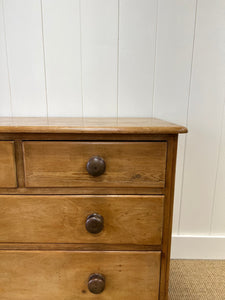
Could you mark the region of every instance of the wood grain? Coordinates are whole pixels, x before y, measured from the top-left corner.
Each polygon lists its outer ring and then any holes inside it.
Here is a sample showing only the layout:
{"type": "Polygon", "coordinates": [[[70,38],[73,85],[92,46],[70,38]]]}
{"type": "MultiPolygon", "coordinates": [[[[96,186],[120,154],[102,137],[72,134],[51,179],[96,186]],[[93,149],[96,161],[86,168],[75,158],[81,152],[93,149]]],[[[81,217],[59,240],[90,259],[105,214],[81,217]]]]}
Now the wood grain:
{"type": "Polygon", "coordinates": [[[85,243],[118,244],[161,245],[163,218],[163,196],[0,196],[0,243],[85,243]],[[85,227],[86,218],[93,213],[97,213],[104,217],[104,227],[101,233],[96,234],[92,234],[87,231],[85,227]]]}
{"type": "Polygon", "coordinates": [[[14,117],[15,118],[0,117],[0,132],[9,133],[30,133],[78,133],[82,134],[86,133],[105,134],[167,134],[186,133],[188,128],[176,124],[153,118],[56,118],[52,117],[48,118],[28,118],[14,117]]]}
{"type": "Polygon", "coordinates": [[[123,299],[138,300],[136,299],[149,300],[158,300],[160,261],[160,252],[75,252],[71,251],[67,252],[55,251],[0,251],[0,284],[1,298],[5,300],[41,300],[70,300],[74,299],[78,300],[85,299],[106,299],[108,300],[123,299]],[[90,293],[87,288],[87,283],[89,275],[94,272],[104,274],[106,281],[106,287],[102,294],[96,295],[90,293]]]}
{"type": "Polygon", "coordinates": [[[167,146],[166,142],[95,142],[43,142],[24,142],[25,176],[25,183],[26,187],[164,187],[165,179],[166,153],[167,146]],[[94,177],[88,174],[86,167],[88,161],[93,155],[98,155],[104,159],[106,164],[106,170],[104,174],[98,177],[94,177]]]}
{"type": "Polygon", "coordinates": [[[16,170],[15,157],[14,142],[6,141],[1,141],[0,144],[0,187],[3,188],[13,188],[17,187],[16,170]]]}
{"type": "Polygon", "coordinates": [[[160,289],[160,295],[159,300],[168,300],[168,288],[169,278],[170,258],[171,244],[172,226],[173,214],[174,192],[175,178],[176,162],[177,144],[177,140],[178,136],[175,135],[170,137],[168,140],[168,155],[167,164],[166,183],[165,200],[164,217],[163,236],[162,245],[161,266],[160,289]]]}
{"type": "Polygon", "coordinates": [[[56,251],[60,250],[71,251],[78,251],[76,250],[83,251],[161,251],[161,245],[144,245],[124,244],[103,244],[99,243],[95,244],[94,243],[88,244],[69,243],[63,244],[65,243],[41,243],[43,244],[35,243],[0,243],[0,250],[47,250],[56,251]]]}
{"type": "Polygon", "coordinates": [[[87,274],[84,281],[82,277],[87,268],[96,263],[97,268],[89,272],[111,271],[116,272],[118,264],[114,261],[127,262],[126,273],[121,270],[121,289],[117,282],[109,292],[105,291],[97,299],[154,299],[167,300],[168,289],[174,182],[177,141],[177,133],[186,132],[187,128],[154,119],[143,119],[111,118],[107,119],[51,118],[30,118],[31,122],[26,118],[14,119],[0,118],[0,140],[15,144],[15,153],[18,181],[18,189],[2,187],[0,199],[1,210],[0,215],[0,254],[0,277],[0,291],[5,300],[14,300],[16,295],[18,300],[35,299],[74,299],[92,299],[93,297],[82,284],[87,284],[87,274]],[[102,156],[106,163],[106,172],[97,178],[87,174],[86,165],[88,159],[95,155],[102,156]],[[94,212],[104,216],[104,230],[96,235],[88,233],[85,228],[86,217],[94,212]],[[136,259],[136,254],[146,256],[145,263],[136,259]],[[16,278],[15,282],[7,280],[7,278],[16,278]],[[151,257],[157,253],[157,261],[151,257]],[[15,256],[10,260],[9,253],[15,256]],[[152,269],[154,276],[149,278],[152,269]],[[67,255],[71,255],[71,259],[67,260],[67,255]],[[76,278],[82,279],[81,284],[76,278]],[[3,271],[8,267],[7,272],[3,271]]]}
{"type": "Polygon", "coordinates": [[[15,194],[22,195],[28,195],[32,194],[34,195],[36,194],[41,195],[39,194],[48,195],[62,195],[66,194],[71,195],[91,195],[95,194],[99,195],[103,195],[107,194],[112,195],[131,195],[135,194],[144,195],[150,194],[151,195],[160,195],[164,194],[165,190],[165,188],[130,188],[132,187],[126,188],[98,188],[94,187],[90,188],[63,188],[65,187],[59,188],[21,188],[17,187],[19,188],[0,188],[0,193],[2,194],[17,195],[15,194]]]}

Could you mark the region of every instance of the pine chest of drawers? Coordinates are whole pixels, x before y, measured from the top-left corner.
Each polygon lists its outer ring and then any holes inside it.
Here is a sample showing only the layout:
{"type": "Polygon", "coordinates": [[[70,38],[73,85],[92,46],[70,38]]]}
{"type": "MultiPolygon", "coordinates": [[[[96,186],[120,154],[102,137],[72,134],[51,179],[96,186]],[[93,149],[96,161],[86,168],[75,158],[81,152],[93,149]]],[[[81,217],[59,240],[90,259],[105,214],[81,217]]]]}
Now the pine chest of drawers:
{"type": "Polygon", "coordinates": [[[178,133],[186,133],[186,128],[156,119],[100,118],[79,119],[75,118],[0,118],[0,299],[5,300],[81,300],[85,299],[144,300],[167,299],[173,202],[177,141],[178,133]]]}

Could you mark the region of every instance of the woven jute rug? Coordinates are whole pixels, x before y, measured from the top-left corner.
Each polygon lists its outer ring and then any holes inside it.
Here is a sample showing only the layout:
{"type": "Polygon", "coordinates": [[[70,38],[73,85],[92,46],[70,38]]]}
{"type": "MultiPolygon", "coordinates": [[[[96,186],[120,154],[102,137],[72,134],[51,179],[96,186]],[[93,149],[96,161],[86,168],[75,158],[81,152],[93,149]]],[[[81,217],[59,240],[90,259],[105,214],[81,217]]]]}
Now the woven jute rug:
{"type": "Polygon", "coordinates": [[[222,260],[171,260],[170,274],[169,297],[170,300],[202,300],[225,300],[225,260],[221,261],[222,260]]]}

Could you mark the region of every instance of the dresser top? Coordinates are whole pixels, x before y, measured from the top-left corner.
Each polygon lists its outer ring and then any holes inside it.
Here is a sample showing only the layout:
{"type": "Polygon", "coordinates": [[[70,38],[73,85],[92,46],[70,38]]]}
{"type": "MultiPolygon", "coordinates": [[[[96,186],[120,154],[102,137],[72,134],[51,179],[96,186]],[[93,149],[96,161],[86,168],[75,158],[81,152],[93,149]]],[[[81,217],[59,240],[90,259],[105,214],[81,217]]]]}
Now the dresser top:
{"type": "Polygon", "coordinates": [[[107,134],[111,133],[130,134],[171,134],[186,133],[188,128],[155,118],[87,118],[65,117],[12,117],[0,117],[0,132],[5,133],[100,133],[107,134]]]}

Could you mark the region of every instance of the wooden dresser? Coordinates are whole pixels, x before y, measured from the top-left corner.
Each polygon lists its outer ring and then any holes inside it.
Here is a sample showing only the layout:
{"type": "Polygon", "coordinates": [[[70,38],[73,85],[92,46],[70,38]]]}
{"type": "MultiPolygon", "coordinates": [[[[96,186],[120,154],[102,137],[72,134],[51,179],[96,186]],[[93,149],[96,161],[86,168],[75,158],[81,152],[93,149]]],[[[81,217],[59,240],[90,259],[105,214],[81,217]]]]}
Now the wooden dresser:
{"type": "Polygon", "coordinates": [[[130,300],[146,300],[167,299],[168,287],[172,218],[174,183],[178,134],[187,132],[186,128],[156,119],[146,118],[133,119],[127,118],[0,118],[0,300],[81,300],[85,299],[130,300]]]}

